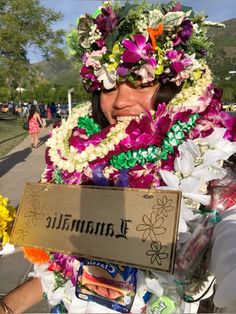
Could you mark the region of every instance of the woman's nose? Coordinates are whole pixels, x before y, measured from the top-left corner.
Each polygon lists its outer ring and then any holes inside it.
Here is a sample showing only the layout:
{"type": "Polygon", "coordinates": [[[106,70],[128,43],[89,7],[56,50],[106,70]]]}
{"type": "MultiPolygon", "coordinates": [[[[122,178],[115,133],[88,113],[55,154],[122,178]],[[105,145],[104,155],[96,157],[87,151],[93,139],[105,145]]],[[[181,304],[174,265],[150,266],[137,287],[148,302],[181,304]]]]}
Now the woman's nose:
{"type": "Polygon", "coordinates": [[[131,107],[134,102],[134,97],[133,93],[132,88],[125,83],[118,85],[117,92],[115,101],[115,105],[114,106],[119,109],[120,109],[124,108],[128,106],[131,107]]]}

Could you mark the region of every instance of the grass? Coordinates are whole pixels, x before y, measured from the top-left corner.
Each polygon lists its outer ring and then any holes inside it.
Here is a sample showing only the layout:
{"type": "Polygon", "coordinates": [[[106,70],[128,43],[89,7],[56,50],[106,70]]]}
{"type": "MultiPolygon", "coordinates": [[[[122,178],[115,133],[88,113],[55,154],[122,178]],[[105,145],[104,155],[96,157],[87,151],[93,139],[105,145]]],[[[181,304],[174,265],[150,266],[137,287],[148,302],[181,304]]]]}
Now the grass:
{"type": "Polygon", "coordinates": [[[21,118],[17,118],[11,114],[5,113],[0,113],[0,158],[4,156],[11,150],[19,144],[28,134],[29,133],[22,128],[23,122],[21,118]]]}

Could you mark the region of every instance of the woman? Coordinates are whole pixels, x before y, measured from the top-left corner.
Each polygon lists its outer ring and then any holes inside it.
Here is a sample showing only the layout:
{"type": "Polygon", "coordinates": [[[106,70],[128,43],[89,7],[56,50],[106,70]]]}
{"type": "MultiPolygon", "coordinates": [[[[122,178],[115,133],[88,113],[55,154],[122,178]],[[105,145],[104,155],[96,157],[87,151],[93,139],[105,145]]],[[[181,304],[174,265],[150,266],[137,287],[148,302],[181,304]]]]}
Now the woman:
{"type": "Polygon", "coordinates": [[[34,148],[38,148],[39,137],[39,133],[40,129],[39,124],[43,127],[43,123],[39,113],[37,112],[36,107],[35,105],[31,105],[29,112],[28,120],[29,128],[29,132],[31,139],[31,146],[34,148]]]}
{"type": "MultiPolygon", "coordinates": [[[[139,270],[135,297],[131,310],[128,306],[129,296],[126,296],[126,312],[157,311],[163,306],[171,312],[190,312],[188,308],[183,308],[182,298],[186,301],[189,296],[189,282],[201,285],[204,277],[197,277],[191,270],[196,268],[195,257],[200,257],[197,250],[202,243],[198,243],[192,259],[180,259],[184,254],[185,243],[193,239],[192,231],[197,223],[201,225],[204,214],[203,206],[210,206],[210,196],[207,189],[210,181],[221,178],[226,174],[220,161],[226,160],[236,151],[234,126],[222,112],[219,91],[213,88],[211,74],[205,62],[206,49],[208,46],[203,17],[196,17],[187,10],[182,11],[180,4],[161,5],[153,7],[146,4],[138,5],[113,6],[106,4],[92,15],[81,16],[78,23],[78,32],[72,32],[68,39],[75,55],[83,55],[83,65],[81,72],[85,88],[93,93],[92,106],[88,103],[81,104],[61,126],[52,130],[52,135],[47,144],[46,168],[42,176],[42,182],[61,184],[86,184],[155,188],[166,186],[183,191],[183,197],[179,228],[178,255],[175,278],[157,272],[150,274],[139,270]],[[222,149],[227,145],[227,154],[223,154],[222,149]]],[[[77,273],[83,265],[79,257],[24,248],[25,256],[35,264],[34,278],[5,296],[2,302],[2,311],[7,313],[8,307],[15,313],[22,312],[42,298],[44,292],[51,306],[56,306],[57,312],[114,312],[111,308],[105,307],[98,303],[85,301],[76,296],[76,287],[77,273]]],[[[110,290],[97,288],[95,295],[109,295],[110,290]]],[[[113,305],[118,309],[119,300],[113,300],[113,305]]],[[[202,234],[208,233],[209,229],[202,229],[202,234]]]]}
{"type": "MultiPolygon", "coordinates": [[[[158,84],[153,84],[153,86],[148,86],[135,88],[125,83],[119,85],[111,92],[106,91],[101,93],[101,110],[97,115],[97,119],[100,120],[104,119],[105,124],[114,124],[118,117],[133,116],[138,116],[147,110],[154,109],[154,103],[158,103],[154,99],[153,94],[157,97],[163,97],[167,100],[174,97],[174,91],[175,87],[174,84],[170,83],[163,87],[164,92],[157,94],[155,92],[160,89],[158,84]]],[[[42,284],[39,278],[35,278],[14,289],[10,294],[4,297],[4,303],[11,309],[13,313],[21,313],[23,312],[41,300],[42,300],[43,296],[42,284]],[[33,295],[28,292],[33,291],[33,295]]],[[[94,111],[95,111],[100,104],[94,104],[94,111]]],[[[0,306],[0,313],[4,313],[1,308],[0,306]]],[[[96,96],[93,98],[97,98],[97,94],[96,96]]]]}

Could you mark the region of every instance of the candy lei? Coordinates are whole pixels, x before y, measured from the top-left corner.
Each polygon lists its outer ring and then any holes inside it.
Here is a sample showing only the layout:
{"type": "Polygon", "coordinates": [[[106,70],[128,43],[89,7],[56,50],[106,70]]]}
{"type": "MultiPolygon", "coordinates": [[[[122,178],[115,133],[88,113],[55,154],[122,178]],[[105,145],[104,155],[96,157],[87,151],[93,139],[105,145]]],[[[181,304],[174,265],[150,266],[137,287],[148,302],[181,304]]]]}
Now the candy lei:
{"type": "Polygon", "coordinates": [[[87,115],[91,115],[91,103],[86,103],[79,108],[75,108],[71,116],[70,115],[67,121],[63,120],[61,126],[52,130],[52,134],[51,138],[47,141],[47,147],[49,147],[49,155],[53,163],[61,169],[70,172],[77,171],[81,172],[88,164],[98,158],[104,158],[106,154],[110,151],[114,150],[115,145],[116,145],[123,139],[128,136],[124,131],[129,123],[128,121],[119,123],[112,127],[104,140],[102,140],[99,144],[95,146],[91,143],[79,154],[77,150],[72,146],[69,147],[68,141],[73,129],[77,126],[79,117],[86,117],[87,115]]]}
{"type": "Polygon", "coordinates": [[[187,122],[183,122],[177,121],[171,128],[164,139],[161,147],[157,147],[152,145],[148,146],[147,149],[141,148],[137,150],[132,150],[134,151],[129,150],[125,153],[123,152],[117,155],[112,156],[110,163],[113,167],[120,170],[123,169],[128,169],[135,166],[137,163],[143,166],[147,163],[154,163],[160,160],[167,160],[169,153],[174,153],[174,148],[181,144],[185,138],[184,132],[188,132],[196,125],[196,121],[200,114],[192,114],[187,122]]]}

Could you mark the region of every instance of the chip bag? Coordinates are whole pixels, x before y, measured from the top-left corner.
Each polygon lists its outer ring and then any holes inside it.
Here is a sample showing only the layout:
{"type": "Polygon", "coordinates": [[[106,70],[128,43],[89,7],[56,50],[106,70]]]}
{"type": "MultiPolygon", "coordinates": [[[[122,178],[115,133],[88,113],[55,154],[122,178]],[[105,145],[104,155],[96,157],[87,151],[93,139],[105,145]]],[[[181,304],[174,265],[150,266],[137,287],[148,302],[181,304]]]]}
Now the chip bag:
{"type": "Polygon", "coordinates": [[[84,259],[81,263],[78,272],[76,287],[76,296],[80,299],[87,301],[92,301],[116,311],[124,313],[129,313],[136,293],[136,279],[137,269],[132,267],[116,265],[94,260],[84,259]]]}

